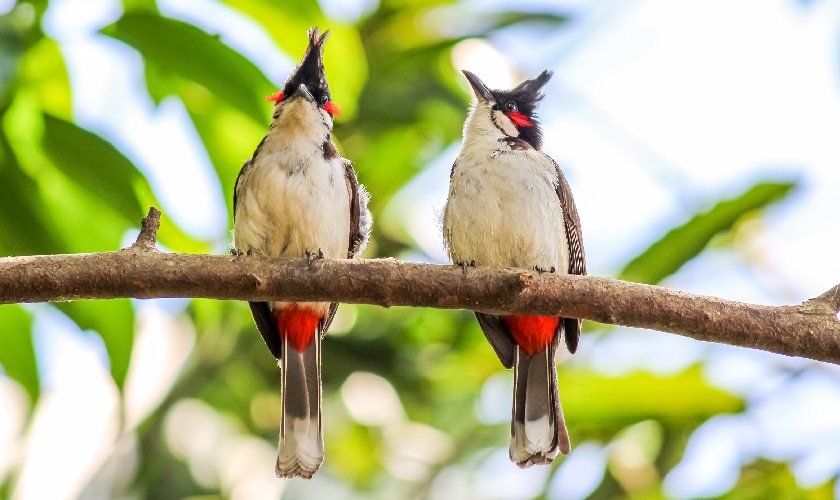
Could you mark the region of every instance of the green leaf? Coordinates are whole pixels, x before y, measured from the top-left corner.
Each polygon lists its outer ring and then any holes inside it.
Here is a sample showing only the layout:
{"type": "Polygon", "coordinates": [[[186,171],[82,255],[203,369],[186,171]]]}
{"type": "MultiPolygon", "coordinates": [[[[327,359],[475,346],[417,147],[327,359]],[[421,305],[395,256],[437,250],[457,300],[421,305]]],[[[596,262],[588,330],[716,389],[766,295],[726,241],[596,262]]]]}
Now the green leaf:
{"type": "Polygon", "coordinates": [[[44,151],[54,164],[68,177],[133,223],[140,220],[144,211],[140,204],[136,190],[138,183],[145,183],[145,179],[131,161],[104,139],[72,123],[48,114],[44,114],[44,128],[42,146],[44,151]]]}
{"type": "Polygon", "coordinates": [[[696,215],[686,223],[671,230],[647,249],[628,263],[619,275],[619,279],[651,284],[656,284],[674,273],[703,250],[715,236],[730,230],[745,216],[783,198],[796,186],[796,182],[759,182],[736,197],[719,201],[709,210],[696,215]]]}
{"type": "Polygon", "coordinates": [[[250,61],[214,36],[186,23],[147,12],[128,12],[115,23],[103,29],[103,33],[129,44],[142,54],[147,64],[155,64],[162,70],[195,82],[206,90],[196,89],[195,99],[199,99],[208,93],[217,96],[258,122],[265,121],[270,110],[266,108],[263,98],[271,93],[274,87],[267,77],[250,61]]]}
{"type": "Polygon", "coordinates": [[[3,192],[0,198],[0,234],[14,236],[0,238],[0,255],[21,255],[42,254],[54,252],[62,248],[55,233],[44,217],[38,185],[23,171],[12,150],[6,136],[0,130],[0,176],[3,180],[3,192]]]}
{"type": "Polygon", "coordinates": [[[134,311],[130,301],[126,299],[113,299],[100,301],[77,301],[56,304],[59,309],[66,314],[82,329],[95,330],[102,338],[109,356],[112,376],[118,387],[122,388],[126,377],[133,347],[134,333],[134,311]]]}
{"type": "Polygon", "coordinates": [[[40,391],[39,378],[31,331],[32,317],[24,308],[18,305],[0,305],[0,322],[5,330],[2,334],[2,349],[0,349],[0,364],[8,376],[18,382],[27,392],[34,404],[38,400],[40,391]]]}
{"type": "Polygon", "coordinates": [[[40,108],[54,115],[70,120],[72,116],[72,95],[69,77],[63,56],[57,42],[48,38],[43,38],[27,50],[20,63],[19,92],[34,95],[37,99],[40,108]]]}
{"type": "Polygon", "coordinates": [[[491,26],[482,33],[485,36],[491,32],[497,30],[519,24],[527,24],[540,23],[548,26],[555,27],[566,24],[569,20],[568,16],[545,12],[528,12],[509,11],[494,13],[484,16],[491,26]]]}
{"type": "Polygon", "coordinates": [[[771,498],[812,499],[834,499],[833,488],[827,487],[806,491],[799,485],[788,464],[764,459],[757,459],[756,461],[744,467],[741,472],[738,482],[732,490],[719,498],[727,500],[759,500],[771,498]]]}
{"type": "Polygon", "coordinates": [[[0,16],[0,102],[4,102],[4,97],[7,91],[11,88],[14,81],[19,70],[19,61],[23,53],[25,45],[25,35],[24,28],[15,20],[14,16],[10,14],[0,16]]]}
{"type": "Polygon", "coordinates": [[[636,372],[616,377],[607,376],[584,369],[564,369],[559,371],[559,387],[568,421],[577,425],[622,428],[629,424],[647,419],[676,422],[687,421],[699,424],[715,414],[739,412],[745,407],[742,400],[720,389],[713,387],[705,380],[699,367],[693,367],[677,375],[661,376],[645,372],[636,372]]]}

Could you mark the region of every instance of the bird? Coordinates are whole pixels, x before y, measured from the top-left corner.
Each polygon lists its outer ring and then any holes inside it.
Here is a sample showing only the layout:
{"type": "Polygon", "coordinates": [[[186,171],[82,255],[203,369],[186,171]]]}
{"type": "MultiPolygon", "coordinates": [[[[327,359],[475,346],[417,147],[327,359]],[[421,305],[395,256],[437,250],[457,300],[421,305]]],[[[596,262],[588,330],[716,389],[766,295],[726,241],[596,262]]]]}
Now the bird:
{"type": "MultiPolygon", "coordinates": [[[[484,266],[530,268],[538,271],[586,275],[586,265],[580,221],[569,184],[557,163],[542,150],[542,132],[535,108],[543,96],[543,89],[553,74],[547,70],[509,90],[491,90],[473,73],[463,70],[475,97],[463,129],[462,147],[451,169],[448,197],[443,211],[443,237],[450,258],[467,272],[468,266],[484,266]]],[[[555,356],[562,336],[569,352],[574,353],[578,346],[581,324],[579,319],[548,316],[522,315],[493,315],[476,312],[477,321],[502,364],[514,371],[513,404],[509,452],[511,461],[523,468],[552,462],[559,452],[569,454],[570,443],[558,392],[555,356]]]]}
{"type": "MultiPolygon", "coordinates": [[[[302,60],[285,82],[281,90],[265,99],[275,104],[268,132],[239,172],[234,189],[234,209],[233,254],[297,258],[308,257],[310,266],[318,258],[343,259],[357,257],[368,241],[372,220],[368,209],[369,195],[357,178],[352,162],[340,156],[332,137],[333,120],[340,110],[332,100],[323,63],[323,50],[330,30],[321,33],[318,28],[308,29],[308,46],[302,60]]],[[[301,477],[308,479],[320,468],[324,454],[322,421],[321,342],[337,310],[337,303],[272,301],[249,303],[255,323],[265,343],[281,369],[282,404],[279,443],[275,472],[281,478],[301,477]]]]}

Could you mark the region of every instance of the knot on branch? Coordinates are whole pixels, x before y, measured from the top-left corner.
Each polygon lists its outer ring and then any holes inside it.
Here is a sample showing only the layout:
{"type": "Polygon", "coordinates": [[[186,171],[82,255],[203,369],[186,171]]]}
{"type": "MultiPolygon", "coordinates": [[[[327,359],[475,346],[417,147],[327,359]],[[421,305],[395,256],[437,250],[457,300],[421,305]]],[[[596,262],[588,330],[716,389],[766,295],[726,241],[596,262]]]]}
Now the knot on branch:
{"type": "Polygon", "coordinates": [[[148,214],[142,219],[140,231],[135,241],[127,250],[135,252],[156,252],[156,235],[160,225],[160,220],[161,212],[154,207],[150,207],[148,214]]]}

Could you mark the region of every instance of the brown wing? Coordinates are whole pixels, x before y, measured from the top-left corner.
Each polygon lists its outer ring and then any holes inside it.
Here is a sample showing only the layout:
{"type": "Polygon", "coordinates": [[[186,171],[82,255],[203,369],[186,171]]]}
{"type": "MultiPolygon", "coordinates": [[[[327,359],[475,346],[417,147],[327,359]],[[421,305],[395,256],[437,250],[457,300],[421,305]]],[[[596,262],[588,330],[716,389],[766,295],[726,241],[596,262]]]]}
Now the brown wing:
{"type": "MultiPolygon", "coordinates": [[[[561,204],[569,251],[569,263],[568,274],[586,275],[586,265],[580,219],[570,187],[562,171],[554,160],[547,156],[555,164],[558,180],[556,191],[561,204]]],[[[562,322],[565,332],[565,342],[568,349],[572,354],[576,351],[579,341],[581,325],[581,320],[574,318],[563,318],[562,322]]]]}
{"type": "Polygon", "coordinates": [[[361,215],[362,209],[359,197],[359,189],[357,177],[350,161],[345,160],[345,177],[348,189],[350,201],[350,227],[348,251],[348,258],[353,258],[359,250],[362,242],[365,237],[364,230],[361,224],[361,215]]]}

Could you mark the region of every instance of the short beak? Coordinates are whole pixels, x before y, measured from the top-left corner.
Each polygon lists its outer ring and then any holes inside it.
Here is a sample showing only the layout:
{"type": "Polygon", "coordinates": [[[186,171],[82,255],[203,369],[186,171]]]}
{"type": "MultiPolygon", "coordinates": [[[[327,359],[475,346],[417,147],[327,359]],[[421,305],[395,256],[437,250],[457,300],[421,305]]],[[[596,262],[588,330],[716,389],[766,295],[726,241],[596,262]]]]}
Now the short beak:
{"type": "Polygon", "coordinates": [[[495,100],[490,91],[486,86],[476,75],[471,72],[463,69],[462,71],[472,87],[476,96],[481,101],[485,101],[494,102],[495,100]]]}
{"type": "Polygon", "coordinates": [[[298,96],[305,98],[308,102],[314,102],[315,100],[311,93],[308,90],[305,84],[300,84],[297,90],[293,93],[291,97],[294,98],[298,96]]]}

